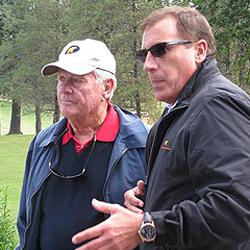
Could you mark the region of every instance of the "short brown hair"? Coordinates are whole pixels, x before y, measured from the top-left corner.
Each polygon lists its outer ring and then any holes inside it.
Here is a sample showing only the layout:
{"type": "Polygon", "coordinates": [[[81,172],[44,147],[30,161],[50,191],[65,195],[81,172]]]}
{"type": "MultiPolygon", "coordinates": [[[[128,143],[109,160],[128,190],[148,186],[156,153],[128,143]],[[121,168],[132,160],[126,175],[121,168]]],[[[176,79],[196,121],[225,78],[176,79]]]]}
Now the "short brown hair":
{"type": "Polygon", "coordinates": [[[212,29],[205,17],[197,10],[189,7],[173,6],[167,7],[167,6],[160,9],[153,11],[149,16],[145,18],[142,24],[142,31],[145,31],[148,27],[153,25],[167,17],[172,16],[176,18],[177,22],[177,29],[184,37],[182,38],[190,40],[194,42],[198,41],[202,39],[206,40],[208,44],[208,55],[211,55],[215,54],[216,50],[215,40],[212,29]]]}

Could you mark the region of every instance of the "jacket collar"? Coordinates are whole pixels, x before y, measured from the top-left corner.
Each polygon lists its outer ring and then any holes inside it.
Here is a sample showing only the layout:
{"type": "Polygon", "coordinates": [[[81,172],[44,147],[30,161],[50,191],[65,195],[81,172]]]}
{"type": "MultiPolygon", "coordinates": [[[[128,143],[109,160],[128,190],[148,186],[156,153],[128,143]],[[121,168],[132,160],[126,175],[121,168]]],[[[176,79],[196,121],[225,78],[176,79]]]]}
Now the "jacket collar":
{"type": "Polygon", "coordinates": [[[119,116],[120,124],[120,130],[118,134],[121,138],[123,142],[124,143],[125,143],[127,148],[129,149],[134,148],[145,147],[146,139],[145,133],[146,134],[147,134],[149,129],[149,126],[143,124],[143,122],[135,115],[128,111],[124,109],[122,109],[115,105],[113,105],[119,116]]]}
{"type": "Polygon", "coordinates": [[[216,74],[219,74],[219,71],[217,67],[217,63],[216,59],[211,56],[208,56],[205,60],[193,75],[186,85],[181,93],[180,97],[178,98],[179,102],[189,103],[190,98],[197,93],[208,79],[216,74]]]}
{"type": "Polygon", "coordinates": [[[36,141],[40,141],[39,147],[43,147],[47,146],[51,143],[53,143],[58,140],[56,139],[66,132],[67,128],[67,120],[68,119],[64,118],[63,119],[52,125],[48,128],[44,130],[41,131],[37,136],[39,140],[36,141]]]}
{"type": "MultiPolygon", "coordinates": [[[[120,108],[113,104],[114,108],[117,112],[119,116],[120,124],[120,129],[118,134],[125,143],[128,148],[144,147],[146,141],[145,134],[147,130],[140,119],[136,116],[130,112],[120,108]]],[[[62,134],[66,132],[67,128],[67,120],[68,119],[64,118],[46,129],[41,131],[37,136],[40,142],[39,147],[43,147],[47,146],[51,143],[54,143],[62,134]]]]}

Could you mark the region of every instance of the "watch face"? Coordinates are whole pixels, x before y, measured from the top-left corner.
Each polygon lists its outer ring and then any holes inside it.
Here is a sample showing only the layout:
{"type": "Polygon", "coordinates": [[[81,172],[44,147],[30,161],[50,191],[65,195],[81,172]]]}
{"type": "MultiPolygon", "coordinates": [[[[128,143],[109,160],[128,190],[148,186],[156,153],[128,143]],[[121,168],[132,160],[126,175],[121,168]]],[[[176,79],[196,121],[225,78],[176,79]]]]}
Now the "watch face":
{"type": "Polygon", "coordinates": [[[154,226],[150,223],[151,224],[147,224],[143,225],[143,226],[140,230],[141,235],[143,238],[145,242],[150,242],[154,241],[154,240],[156,236],[156,230],[154,226]]]}

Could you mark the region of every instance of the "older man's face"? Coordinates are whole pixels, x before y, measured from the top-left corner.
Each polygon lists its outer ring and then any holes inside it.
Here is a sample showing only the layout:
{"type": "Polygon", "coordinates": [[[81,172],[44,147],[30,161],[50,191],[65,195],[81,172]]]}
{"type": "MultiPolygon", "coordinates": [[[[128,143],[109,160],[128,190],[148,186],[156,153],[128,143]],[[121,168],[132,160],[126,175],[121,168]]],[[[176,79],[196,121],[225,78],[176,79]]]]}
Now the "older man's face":
{"type": "MultiPolygon", "coordinates": [[[[197,68],[195,57],[196,50],[192,44],[186,45],[175,45],[168,48],[165,55],[161,57],[155,57],[149,52],[148,52],[144,66],[144,70],[148,75],[156,99],[169,103],[174,103],[177,99],[183,88],[197,68]]],[[[143,35],[142,44],[142,49],[148,49],[154,45],[163,42],[181,40],[186,39],[180,35],[177,30],[175,17],[167,17],[154,25],[146,29],[143,35]]]]}
{"type": "Polygon", "coordinates": [[[101,100],[104,87],[98,82],[94,73],[90,73],[82,76],[72,74],[64,70],[60,70],[57,74],[57,78],[58,82],[57,87],[57,95],[59,107],[62,114],[70,120],[74,119],[88,119],[89,116],[95,115],[95,113],[102,100],[101,100]]]}

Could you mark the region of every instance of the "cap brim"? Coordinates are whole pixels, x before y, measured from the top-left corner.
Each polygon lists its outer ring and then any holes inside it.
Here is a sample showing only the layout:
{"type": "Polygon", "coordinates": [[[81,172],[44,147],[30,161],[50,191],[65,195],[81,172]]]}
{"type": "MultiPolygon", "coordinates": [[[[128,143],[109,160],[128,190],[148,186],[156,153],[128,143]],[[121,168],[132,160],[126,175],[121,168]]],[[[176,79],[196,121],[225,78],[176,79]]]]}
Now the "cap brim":
{"type": "Polygon", "coordinates": [[[80,75],[88,74],[96,69],[96,67],[92,65],[82,64],[77,64],[73,62],[66,62],[68,63],[58,61],[57,62],[51,63],[48,64],[43,67],[41,71],[42,75],[46,76],[51,75],[57,73],[59,69],[60,69],[64,70],[73,74],[80,75]]]}

